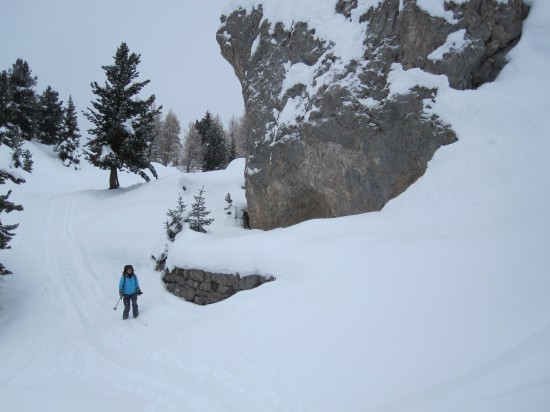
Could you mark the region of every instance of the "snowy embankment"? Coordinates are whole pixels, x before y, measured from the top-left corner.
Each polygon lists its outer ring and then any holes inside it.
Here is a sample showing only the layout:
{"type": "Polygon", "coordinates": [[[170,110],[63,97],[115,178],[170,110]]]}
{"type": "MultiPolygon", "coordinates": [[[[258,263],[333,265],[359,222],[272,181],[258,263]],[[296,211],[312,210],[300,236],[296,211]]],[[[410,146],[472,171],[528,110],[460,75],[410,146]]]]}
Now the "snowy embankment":
{"type": "Polygon", "coordinates": [[[226,193],[242,205],[244,161],[234,162],[228,171],[184,175],[172,169],[159,168],[160,180],[145,184],[133,175],[122,175],[120,190],[107,191],[108,173],[86,166],[74,173],[60,165],[45,147],[30,143],[36,168],[25,184],[15,188],[11,199],[24,205],[25,211],[1,217],[6,223],[21,222],[9,251],[2,252],[2,261],[15,275],[0,279],[0,395],[5,411],[101,410],[106,411],[408,411],[544,411],[550,409],[550,212],[550,139],[550,86],[546,68],[550,66],[550,3],[535,0],[520,43],[510,54],[510,61],[496,81],[472,92],[441,89],[434,109],[458,134],[460,142],[438,150],[421,180],[379,212],[330,220],[318,220],[268,232],[241,230],[224,210],[226,193]],[[166,209],[175,207],[179,191],[188,205],[204,184],[207,205],[216,219],[206,235],[184,230],[171,248],[169,263],[186,267],[271,274],[278,280],[214,305],[199,308],[167,293],[149,255],[161,245],[166,209]],[[133,263],[145,293],[140,299],[141,317],[122,322],[120,309],[114,312],[119,274],[126,263],[133,263]]]}

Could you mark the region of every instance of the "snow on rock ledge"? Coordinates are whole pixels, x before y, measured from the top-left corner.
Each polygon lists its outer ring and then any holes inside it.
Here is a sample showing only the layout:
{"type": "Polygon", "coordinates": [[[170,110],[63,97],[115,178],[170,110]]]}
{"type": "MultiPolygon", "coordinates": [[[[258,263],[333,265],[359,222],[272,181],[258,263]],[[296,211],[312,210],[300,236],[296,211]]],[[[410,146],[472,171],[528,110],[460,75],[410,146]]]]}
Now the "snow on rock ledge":
{"type": "Polygon", "coordinates": [[[399,195],[425,172],[428,162],[439,147],[456,141],[456,134],[433,111],[441,87],[474,88],[495,79],[505,63],[505,55],[518,41],[527,9],[521,0],[421,0],[283,0],[279,1],[233,0],[227,5],[217,37],[222,54],[232,65],[241,83],[250,130],[246,168],[256,173],[246,173],[246,191],[251,227],[265,229],[288,226],[311,218],[340,216],[379,210],[391,199],[399,195]],[[421,79],[419,83],[410,83],[411,79],[421,79]]]}

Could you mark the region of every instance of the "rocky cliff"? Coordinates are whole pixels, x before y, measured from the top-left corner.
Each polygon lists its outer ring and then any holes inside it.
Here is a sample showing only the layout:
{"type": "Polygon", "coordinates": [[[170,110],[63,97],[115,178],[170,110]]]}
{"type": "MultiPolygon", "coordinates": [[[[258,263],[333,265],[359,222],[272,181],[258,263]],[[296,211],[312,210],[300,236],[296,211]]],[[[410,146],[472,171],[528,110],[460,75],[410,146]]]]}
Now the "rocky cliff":
{"type": "Polygon", "coordinates": [[[527,9],[521,0],[460,0],[448,1],[420,0],[282,0],[278,2],[257,0],[233,0],[225,13],[217,38],[222,54],[233,67],[241,83],[250,130],[246,163],[246,193],[251,227],[266,229],[288,226],[311,218],[332,217],[379,210],[390,200],[401,193],[424,173],[428,162],[438,148],[456,141],[456,134],[431,110],[441,84],[458,89],[475,88],[494,79],[505,64],[505,55],[518,41],[527,9]]]}

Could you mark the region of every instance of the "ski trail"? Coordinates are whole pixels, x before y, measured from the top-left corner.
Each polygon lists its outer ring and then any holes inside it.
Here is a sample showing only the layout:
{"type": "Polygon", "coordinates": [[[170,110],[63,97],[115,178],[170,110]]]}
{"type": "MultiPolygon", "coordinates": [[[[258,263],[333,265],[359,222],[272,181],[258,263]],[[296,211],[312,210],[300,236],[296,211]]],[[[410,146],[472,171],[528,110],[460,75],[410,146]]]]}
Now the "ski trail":
{"type": "MultiPolygon", "coordinates": [[[[36,209],[27,212],[36,214],[33,227],[21,233],[21,243],[27,256],[29,286],[26,291],[32,304],[29,315],[18,328],[18,332],[26,335],[28,344],[18,348],[11,348],[11,369],[20,371],[8,377],[4,383],[12,385],[38,386],[45,388],[69,390],[81,390],[88,387],[101,392],[94,395],[120,400],[125,398],[137,410],[152,411],[205,410],[222,412],[228,410],[196,383],[194,388],[188,388],[195,379],[187,374],[177,360],[172,367],[159,363],[159,354],[167,351],[160,345],[150,346],[142,343],[142,338],[150,328],[141,322],[123,324],[120,311],[113,314],[117,285],[108,288],[109,280],[97,273],[74,229],[77,224],[75,200],[79,194],[66,194],[47,199],[44,206],[36,205],[36,209]],[[31,327],[40,323],[40,329],[31,327]]],[[[181,355],[172,351],[171,356],[181,355]]]]}

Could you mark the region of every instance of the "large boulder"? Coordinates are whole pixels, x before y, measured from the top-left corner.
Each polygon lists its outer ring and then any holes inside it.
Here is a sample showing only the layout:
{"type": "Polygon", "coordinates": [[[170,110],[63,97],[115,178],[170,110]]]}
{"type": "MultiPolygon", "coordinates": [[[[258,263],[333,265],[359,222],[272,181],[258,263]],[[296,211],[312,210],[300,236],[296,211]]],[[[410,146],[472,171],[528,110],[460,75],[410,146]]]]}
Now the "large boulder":
{"type": "Polygon", "coordinates": [[[234,9],[224,14],[217,38],[222,54],[233,67],[242,87],[249,130],[245,176],[250,227],[265,229],[288,226],[312,218],[333,217],[379,210],[390,200],[401,193],[425,172],[428,162],[439,147],[456,141],[456,134],[431,109],[442,81],[457,89],[475,88],[494,79],[505,64],[505,55],[518,40],[527,10],[521,0],[464,0],[441,3],[441,10],[424,9],[422,0],[382,0],[374,2],[324,0],[311,18],[301,12],[306,0],[293,0],[296,15],[291,18],[277,10],[285,5],[257,0],[232,2],[234,9]],[[415,78],[426,79],[406,87],[395,82],[396,74],[414,73],[415,78]]]}

